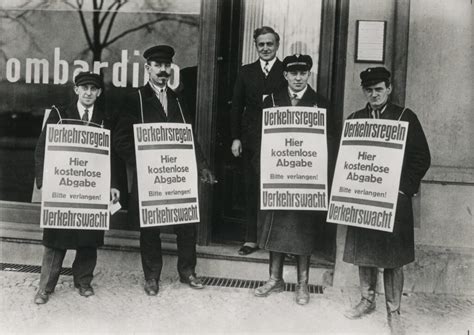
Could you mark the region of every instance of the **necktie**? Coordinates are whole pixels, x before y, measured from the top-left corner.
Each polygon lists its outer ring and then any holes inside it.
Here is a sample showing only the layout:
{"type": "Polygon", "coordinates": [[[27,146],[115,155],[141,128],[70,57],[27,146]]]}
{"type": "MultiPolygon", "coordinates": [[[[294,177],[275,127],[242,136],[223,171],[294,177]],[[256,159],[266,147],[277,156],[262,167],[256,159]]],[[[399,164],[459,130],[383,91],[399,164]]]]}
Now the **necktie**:
{"type": "Polygon", "coordinates": [[[88,112],[89,112],[87,108],[86,110],[85,108],[84,113],[82,117],[82,121],[88,122],[89,120],[89,116],[88,112]]]}
{"type": "Polygon", "coordinates": [[[291,100],[291,102],[292,106],[296,106],[298,103],[299,99],[298,99],[296,94],[293,94],[291,100]]]}
{"type": "Polygon", "coordinates": [[[375,119],[380,119],[380,110],[376,109],[377,110],[372,110],[372,117],[375,119]]]}
{"type": "Polygon", "coordinates": [[[162,90],[159,90],[159,96],[158,96],[161,103],[163,107],[165,113],[167,116],[167,99],[166,92],[163,88],[162,90]]]}
{"type": "Polygon", "coordinates": [[[266,78],[269,74],[270,68],[269,63],[267,60],[263,68],[265,76],[266,78]]]}

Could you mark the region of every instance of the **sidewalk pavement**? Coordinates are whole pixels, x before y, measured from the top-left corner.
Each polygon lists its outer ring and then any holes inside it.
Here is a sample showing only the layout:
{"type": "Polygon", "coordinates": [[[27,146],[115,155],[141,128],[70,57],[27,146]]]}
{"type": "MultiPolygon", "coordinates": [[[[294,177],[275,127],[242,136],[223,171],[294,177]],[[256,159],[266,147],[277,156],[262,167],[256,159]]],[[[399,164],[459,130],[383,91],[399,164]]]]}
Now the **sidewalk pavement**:
{"type": "MultiPolygon", "coordinates": [[[[379,295],[377,299],[377,311],[359,320],[348,320],[342,315],[348,306],[357,304],[359,298],[356,289],[346,290],[326,288],[324,294],[312,294],[309,305],[301,306],[294,303],[294,292],[277,293],[266,298],[254,298],[252,290],[246,289],[219,287],[207,287],[203,290],[194,290],[179,282],[175,274],[166,274],[162,279],[158,296],[149,297],[144,294],[142,273],[138,271],[132,272],[110,271],[101,269],[95,273],[93,284],[96,295],[85,299],[73,288],[72,276],[61,276],[55,292],[46,305],[34,305],[33,300],[39,281],[39,274],[0,271],[1,304],[0,309],[0,333],[5,334],[174,334],[180,333],[199,334],[227,334],[231,333],[252,334],[274,333],[291,334],[299,333],[320,334],[389,334],[385,316],[384,295],[379,295]]],[[[410,294],[402,299],[402,316],[407,334],[472,334],[474,330],[474,297],[463,297],[417,294],[410,294]]]]}

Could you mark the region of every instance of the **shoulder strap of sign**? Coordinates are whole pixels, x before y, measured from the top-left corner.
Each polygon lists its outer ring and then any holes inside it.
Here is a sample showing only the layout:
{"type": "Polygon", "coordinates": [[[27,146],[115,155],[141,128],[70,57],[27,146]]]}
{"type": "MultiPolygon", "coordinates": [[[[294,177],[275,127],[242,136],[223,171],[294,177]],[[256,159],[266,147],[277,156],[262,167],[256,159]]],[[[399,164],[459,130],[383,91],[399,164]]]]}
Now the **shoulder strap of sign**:
{"type": "Polygon", "coordinates": [[[182,110],[180,103],[178,98],[176,98],[176,99],[178,106],[179,109],[184,123],[187,123],[182,110]]]}
{"type": "Polygon", "coordinates": [[[52,105],[52,109],[54,109],[58,115],[59,117],[59,122],[58,120],[57,124],[62,124],[62,120],[63,121],[60,113],[58,109],[55,105],[52,105]]]}
{"type": "Polygon", "coordinates": [[[400,121],[406,109],[406,107],[405,107],[400,115],[399,119],[397,120],[400,121]]]}
{"type": "Polygon", "coordinates": [[[140,102],[140,106],[141,118],[143,124],[144,122],[143,108],[142,95],[140,89],[138,89],[139,98],[140,102]]]}
{"type": "Polygon", "coordinates": [[[275,106],[275,104],[273,92],[271,95],[273,106],[274,108],[275,106]]]}

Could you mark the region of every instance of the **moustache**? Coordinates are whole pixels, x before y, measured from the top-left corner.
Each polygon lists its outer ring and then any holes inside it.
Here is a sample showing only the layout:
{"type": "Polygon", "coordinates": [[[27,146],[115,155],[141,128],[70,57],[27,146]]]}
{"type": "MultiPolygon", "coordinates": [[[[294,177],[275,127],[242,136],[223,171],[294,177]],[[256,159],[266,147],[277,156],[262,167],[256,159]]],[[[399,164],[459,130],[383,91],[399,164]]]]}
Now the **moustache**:
{"type": "Polygon", "coordinates": [[[164,77],[169,78],[171,75],[166,72],[161,72],[157,73],[157,76],[160,77],[164,77]]]}

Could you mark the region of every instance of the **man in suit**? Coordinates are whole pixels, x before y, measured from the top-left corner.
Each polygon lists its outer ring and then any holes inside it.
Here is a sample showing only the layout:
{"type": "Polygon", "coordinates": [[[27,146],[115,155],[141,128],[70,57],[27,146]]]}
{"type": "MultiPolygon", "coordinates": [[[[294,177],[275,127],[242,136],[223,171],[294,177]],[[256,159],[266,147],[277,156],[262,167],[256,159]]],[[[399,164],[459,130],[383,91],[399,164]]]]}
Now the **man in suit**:
{"type": "Polygon", "coordinates": [[[283,64],[276,56],[279,45],[279,35],[270,27],[264,26],[255,30],[253,36],[259,58],[256,62],[245,65],[240,69],[234,88],[231,112],[231,133],[233,141],[231,148],[232,154],[236,157],[243,156],[246,200],[246,225],[245,242],[238,252],[242,255],[247,255],[257,250],[257,223],[259,203],[260,144],[261,138],[262,103],[266,96],[286,85],[283,75],[283,64]]]}
{"type": "MultiPolygon", "coordinates": [[[[48,302],[49,296],[54,290],[58,280],[65,255],[68,249],[75,249],[76,253],[72,268],[74,284],[81,296],[88,297],[95,294],[91,284],[97,260],[97,247],[102,246],[104,242],[104,231],[100,230],[52,229],[45,228],[43,232],[43,240],[44,250],[39,287],[34,299],[35,304],[44,304],[48,302]]],[[[75,78],[75,85],[74,90],[78,98],[74,103],[68,106],[59,108],[53,107],[47,120],[47,124],[68,123],[74,123],[81,122],[87,125],[96,125],[110,128],[109,119],[96,103],[97,98],[101,95],[103,87],[102,78],[97,74],[86,72],[81,72],[75,78]]],[[[43,186],[43,176],[46,133],[46,127],[44,127],[37,144],[35,151],[35,175],[38,188],[43,186]]],[[[113,202],[118,202],[120,194],[117,189],[111,188],[111,197],[113,202]]]]}
{"type": "MultiPolygon", "coordinates": [[[[145,69],[149,75],[149,82],[144,86],[139,88],[127,99],[115,129],[114,146],[117,153],[128,165],[136,166],[133,131],[133,124],[162,122],[191,123],[191,119],[186,110],[184,99],[167,86],[171,73],[172,56],[176,53],[171,46],[159,45],[147,49],[143,55],[146,60],[145,69]]],[[[145,281],[144,289],[147,295],[156,296],[159,290],[159,282],[163,265],[160,232],[160,227],[140,228],[140,249],[145,281]]],[[[174,231],[177,236],[178,261],[177,265],[180,281],[195,289],[200,289],[204,288],[202,281],[195,273],[196,263],[196,227],[193,223],[174,225],[174,231]]],[[[129,216],[134,226],[139,228],[138,192],[137,175],[135,170],[132,188],[129,210],[129,216]]],[[[205,161],[197,143],[195,143],[198,168],[201,174],[201,181],[213,183],[214,179],[212,174],[206,167],[205,161]]]]}
{"type": "MultiPolygon", "coordinates": [[[[265,297],[270,294],[283,291],[285,286],[283,278],[283,266],[285,254],[295,255],[297,268],[297,281],[295,301],[301,305],[307,304],[310,298],[308,287],[310,260],[311,254],[315,246],[318,224],[324,224],[326,212],[289,210],[277,210],[273,211],[265,211],[261,236],[259,242],[260,247],[270,251],[269,269],[270,277],[266,283],[255,290],[255,297],[265,297]]],[[[289,85],[264,98],[263,108],[291,106],[298,106],[328,108],[328,103],[325,98],[314,91],[308,83],[312,66],[312,58],[308,55],[292,55],[285,58],[283,62],[284,70],[284,76],[289,85]]]]}
{"type": "Polygon", "coordinates": [[[391,91],[390,72],[383,67],[366,68],[360,75],[362,89],[368,104],[362,109],[351,114],[348,119],[371,118],[405,121],[409,123],[400,181],[394,228],[392,233],[349,226],[347,233],[343,261],[358,265],[360,282],[361,298],[360,303],[345,313],[346,317],[353,319],[359,318],[375,310],[375,292],[377,280],[378,268],[384,268],[383,272],[386,306],[389,324],[394,333],[399,333],[400,327],[400,307],[404,281],[403,272],[403,266],[414,260],[414,234],[412,204],[411,197],[418,192],[421,180],[430,166],[430,153],[426,138],[421,125],[415,113],[409,109],[390,103],[389,98],[391,91]]]}

